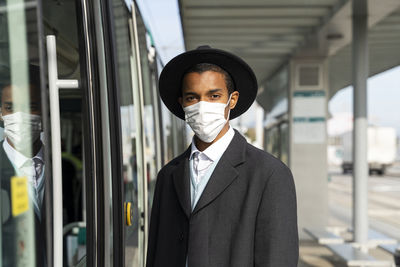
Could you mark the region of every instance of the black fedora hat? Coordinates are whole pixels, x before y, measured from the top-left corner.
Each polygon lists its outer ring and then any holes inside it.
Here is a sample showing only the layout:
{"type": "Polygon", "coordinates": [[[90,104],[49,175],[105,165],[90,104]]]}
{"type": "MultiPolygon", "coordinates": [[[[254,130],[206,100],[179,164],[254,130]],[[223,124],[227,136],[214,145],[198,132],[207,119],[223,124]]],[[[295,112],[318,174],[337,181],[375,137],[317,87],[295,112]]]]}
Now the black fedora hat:
{"type": "Polygon", "coordinates": [[[239,99],[234,109],[230,113],[230,119],[234,119],[244,113],[252,104],[256,97],[258,87],[256,78],[251,68],[242,59],[231,53],[218,49],[211,48],[210,46],[200,46],[197,49],[185,52],[170,60],[161,72],[159,80],[159,89],[160,95],[164,103],[171,112],[178,117],[184,120],[185,118],[184,112],[177,99],[181,96],[182,79],[186,71],[197,64],[204,63],[214,64],[220,67],[230,74],[234,83],[235,90],[239,92],[239,99]]]}

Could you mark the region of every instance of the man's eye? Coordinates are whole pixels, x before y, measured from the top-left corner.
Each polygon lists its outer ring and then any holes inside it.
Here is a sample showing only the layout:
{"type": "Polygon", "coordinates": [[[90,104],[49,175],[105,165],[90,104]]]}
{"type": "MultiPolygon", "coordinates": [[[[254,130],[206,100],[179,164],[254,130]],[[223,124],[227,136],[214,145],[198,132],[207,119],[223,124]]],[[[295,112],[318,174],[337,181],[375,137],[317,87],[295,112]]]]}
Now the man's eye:
{"type": "Polygon", "coordinates": [[[188,96],[187,98],[186,96],[186,101],[193,101],[194,99],[194,97],[192,96],[188,96]]]}
{"type": "Polygon", "coordinates": [[[218,99],[220,96],[221,95],[215,94],[210,97],[213,99],[218,99]]]}

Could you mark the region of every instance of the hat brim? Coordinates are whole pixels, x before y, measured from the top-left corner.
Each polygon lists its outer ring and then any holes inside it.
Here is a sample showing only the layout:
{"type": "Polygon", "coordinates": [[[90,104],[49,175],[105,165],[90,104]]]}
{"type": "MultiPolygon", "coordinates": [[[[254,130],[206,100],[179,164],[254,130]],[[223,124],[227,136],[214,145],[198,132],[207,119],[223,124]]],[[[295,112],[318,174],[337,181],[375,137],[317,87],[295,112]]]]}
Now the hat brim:
{"type": "Polygon", "coordinates": [[[181,54],[172,59],[164,68],[161,73],[159,80],[159,88],[160,96],[164,103],[171,112],[184,121],[185,117],[184,112],[177,99],[181,97],[182,83],[183,76],[188,69],[197,64],[204,63],[214,64],[220,67],[229,73],[233,80],[235,86],[235,90],[239,92],[239,99],[234,109],[230,110],[230,119],[234,119],[244,113],[252,104],[256,98],[258,86],[254,73],[247,63],[235,55],[219,49],[208,48],[206,49],[198,49],[189,51],[181,54]]]}

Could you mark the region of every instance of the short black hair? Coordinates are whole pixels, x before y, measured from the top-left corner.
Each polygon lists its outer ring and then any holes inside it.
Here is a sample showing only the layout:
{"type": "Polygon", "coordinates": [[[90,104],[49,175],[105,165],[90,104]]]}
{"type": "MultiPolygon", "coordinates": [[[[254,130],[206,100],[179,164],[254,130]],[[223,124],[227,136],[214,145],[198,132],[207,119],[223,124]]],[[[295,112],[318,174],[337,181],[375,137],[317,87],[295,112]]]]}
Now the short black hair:
{"type": "MultiPolygon", "coordinates": [[[[4,88],[11,85],[11,77],[10,68],[7,66],[2,65],[4,66],[0,66],[0,105],[1,107],[2,92],[4,88]]],[[[34,86],[38,89],[40,90],[41,86],[40,79],[40,67],[36,65],[30,64],[29,65],[28,73],[29,77],[29,85],[34,86]]]]}
{"type": "Polygon", "coordinates": [[[235,91],[235,86],[232,78],[229,73],[222,68],[217,65],[209,63],[200,63],[191,67],[187,70],[185,72],[183,76],[183,78],[186,74],[193,73],[198,73],[200,74],[207,71],[212,71],[217,72],[223,74],[228,92],[229,95],[235,91]]]}

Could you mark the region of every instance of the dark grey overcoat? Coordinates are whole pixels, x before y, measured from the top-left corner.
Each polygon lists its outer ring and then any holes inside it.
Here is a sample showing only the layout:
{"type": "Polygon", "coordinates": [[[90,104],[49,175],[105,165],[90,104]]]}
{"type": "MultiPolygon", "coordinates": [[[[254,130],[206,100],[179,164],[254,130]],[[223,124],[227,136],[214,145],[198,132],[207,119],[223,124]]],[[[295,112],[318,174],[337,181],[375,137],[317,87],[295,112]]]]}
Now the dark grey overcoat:
{"type": "Polygon", "coordinates": [[[295,185],[290,170],[280,161],[269,154],[250,145],[236,130],[235,136],[218,163],[206,187],[195,208],[191,212],[189,165],[190,148],[184,153],[167,164],[158,174],[151,216],[147,260],[147,267],[184,267],[187,259],[189,267],[250,267],[254,266],[277,267],[297,267],[298,257],[298,236],[295,185]]]}
{"type": "MultiPolygon", "coordinates": [[[[11,213],[12,208],[11,195],[11,177],[16,175],[14,168],[3,149],[3,140],[0,144],[0,177],[2,205],[1,210],[2,224],[1,228],[2,242],[4,244],[2,247],[2,262],[3,266],[16,266],[18,261],[17,260],[20,256],[18,255],[17,246],[18,227],[21,222],[21,216],[13,217],[11,213]]],[[[41,220],[34,211],[35,233],[36,266],[41,267],[45,266],[46,248],[45,238],[46,228],[45,229],[46,212],[45,201],[43,201],[43,205],[41,209],[41,220]]]]}

